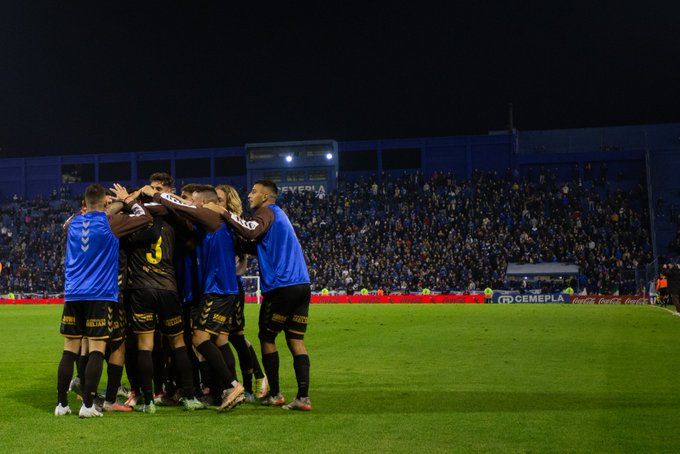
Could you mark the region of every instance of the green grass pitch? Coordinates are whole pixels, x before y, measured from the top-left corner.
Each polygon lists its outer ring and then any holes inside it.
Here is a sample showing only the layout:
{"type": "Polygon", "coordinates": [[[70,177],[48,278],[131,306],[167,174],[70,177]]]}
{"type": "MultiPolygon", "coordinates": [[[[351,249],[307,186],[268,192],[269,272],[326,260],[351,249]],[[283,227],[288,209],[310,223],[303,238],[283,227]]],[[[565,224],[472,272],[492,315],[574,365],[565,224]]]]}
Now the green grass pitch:
{"type": "MultiPolygon", "coordinates": [[[[177,408],[159,408],[158,414],[108,414],[95,420],[81,420],[75,415],[59,418],[53,416],[56,397],[56,370],[63,342],[57,331],[61,306],[0,306],[0,448],[1,452],[119,451],[123,450],[191,452],[436,452],[449,451],[617,452],[680,451],[678,376],[680,372],[680,318],[651,307],[539,305],[316,305],[311,308],[308,341],[312,366],[311,394],[314,410],[310,413],[289,413],[280,409],[245,405],[223,415],[210,410],[186,413],[177,408]]],[[[286,397],[294,397],[295,386],[290,353],[282,352],[281,386],[286,397]]],[[[247,305],[248,338],[255,342],[256,305],[247,305]]],[[[71,396],[72,409],[77,413],[80,404],[71,396]]]]}

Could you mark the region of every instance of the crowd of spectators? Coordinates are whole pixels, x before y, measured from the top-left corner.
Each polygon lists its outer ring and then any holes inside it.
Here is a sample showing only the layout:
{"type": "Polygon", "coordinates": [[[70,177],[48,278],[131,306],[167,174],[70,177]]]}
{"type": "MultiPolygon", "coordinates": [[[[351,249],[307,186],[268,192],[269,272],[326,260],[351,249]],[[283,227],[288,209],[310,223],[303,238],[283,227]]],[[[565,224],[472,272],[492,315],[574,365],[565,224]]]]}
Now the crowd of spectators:
{"type": "Polygon", "coordinates": [[[51,199],[38,198],[27,201],[15,196],[11,202],[0,205],[0,262],[2,266],[0,273],[0,294],[6,294],[10,292],[33,295],[47,295],[63,293],[63,265],[64,241],[62,226],[66,219],[77,210],[79,204],[73,200],[58,198],[56,192],[51,199]]]}
{"type": "MultiPolygon", "coordinates": [[[[579,265],[581,273],[576,284],[592,293],[608,293],[618,290],[626,271],[639,268],[652,261],[645,188],[640,184],[627,191],[600,179],[597,184],[575,180],[564,183],[545,170],[523,179],[517,174],[474,173],[472,180],[458,180],[451,174],[436,173],[427,179],[420,173],[410,173],[396,178],[384,177],[340,182],[337,190],[329,193],[293,192],[282,194],[278,203],[290,216],[307,257],[313,290],[356,292],[363,288],[373,291],[396,292],[420,292],[424,287],[436,292],[481,290],[487,287],[506,289],[512,286],[505,277],[507,263],[571,262],[579,265]]],[[[0,273],[0,293],[14,292],[59,293],[62,289],[63,234],[60,225],[79,207],[75,200],[63,200],[56,197],[52,200],[14,201],[1,207],[0,243],[3,269],[0,273]]],[[[256,260],[251,260],[250,273],[256,273],[256,260]]]]}

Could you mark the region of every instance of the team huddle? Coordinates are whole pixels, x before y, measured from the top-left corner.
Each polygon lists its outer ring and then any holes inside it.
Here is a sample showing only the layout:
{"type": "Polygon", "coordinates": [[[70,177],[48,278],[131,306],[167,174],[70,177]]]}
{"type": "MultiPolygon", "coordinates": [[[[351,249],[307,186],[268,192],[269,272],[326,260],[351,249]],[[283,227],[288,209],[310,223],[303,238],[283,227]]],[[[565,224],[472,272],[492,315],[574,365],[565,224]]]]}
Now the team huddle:
{"type": "Polygon", "coordinates": [[[190,184],[181,188],[181,197],[175,196],[173,178],[164,172],[151,175],[150,184],[130,193],[118,183],[108,192],[99,184],[86,188],[82,212],[69,218],[64,225],[66,237],[64,305],[60,330],[64,338],[64,348],[58,368],[56,416],[71,414],[67,394],[73,390],[83,401],[79,414],[80,418],[101,417],[105,411],[156,413],[156,405],[180,405],[187,411],[216,407],[218,411],[231,410],[245,401],[309,412],[309,358],[304,341],[311,295],[309,277],[302,249],[287,215],[275,204],[279,189],[273,181],[258,180],[247,197],[253,216],[247,220],[242,217],[242,203],[237,191],[229,185],[216,186],[190,184]],[[258,319],[263,372],[252,344],[244,337],[244,310],[245,294],[241,276],[245,273],[248,255],[257,257],[263,298],[258,319]],[[297,397],[287,404],[279,389],[279,359],[275,339],[283,330],[291,353],[298,387],[297,397]],[[104,397],[97,392],[105,360],[107,364],[107,384],[104,397]],[[230,345],[237,351],[242,380],[238,382],[235,358],[230,345]],[[130,384],[129,390],[121,386],[124,368],[130,384]]]}

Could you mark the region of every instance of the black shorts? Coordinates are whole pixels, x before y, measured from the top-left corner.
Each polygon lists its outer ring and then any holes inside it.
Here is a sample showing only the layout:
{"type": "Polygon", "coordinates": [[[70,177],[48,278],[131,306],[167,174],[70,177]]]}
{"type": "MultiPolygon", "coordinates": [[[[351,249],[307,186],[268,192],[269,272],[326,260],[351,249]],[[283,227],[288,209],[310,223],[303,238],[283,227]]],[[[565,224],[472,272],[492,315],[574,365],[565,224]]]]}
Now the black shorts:
{"type": "Polygon", "coordinates": [[[229,333],[238,333],[244,331],[245,327],[244,309],[245,299],[245,292],[240,292],[237,296],[234,306],[233,314],[231,319],[231,323],[229,333]]]}
{"type": "Polygon", "coordinates": [[[269,341],[273,340],[280,331],[285,330],[286,338],[297,339],[303,339],[307,328],[309,308],[311,300],[311,289],[309,283],[279,288],[264,293],[259,316],[259,338],[269,341]]]}
{"type": "Polygon", "coordinates": [[[237,297],[237,295],[228,295],[206,294],[202,296],[198,305],[192,308],[192,328],[198,330],[204,331],[214,335],[228,333],[231,325],[231,319],[237,297]]]}
{"type": "Polygon", "coordinates": [[[129,308],[127,312],[129,322],[133,332],[137,334],[148,333],[155,331],[157,321],[161,332],[163,335],[173,336],[183,332],[182,311],[182,307],[177,292],[149,288],[151,289],[129,289],[127,292],[127,303],[129,308]]]}
{"type": "Polygon", "coordinates": [[[112,310],[112,315],[110,339],[114,341],[120,340],[125,338],[126,320],[125,311],[125,307],[122,292],[119,295],[119,301],[110,303],[112,310]]]}
{"type": "Polygon", "coordinates": [[[66,337],[71,338],[79,338],[84,337],[96,340],[104,340],[109,339],[113,320],[113,306],[115,303],[107,301],[66,301],[64,304],[60,329],[60,333],[66,337]]]}

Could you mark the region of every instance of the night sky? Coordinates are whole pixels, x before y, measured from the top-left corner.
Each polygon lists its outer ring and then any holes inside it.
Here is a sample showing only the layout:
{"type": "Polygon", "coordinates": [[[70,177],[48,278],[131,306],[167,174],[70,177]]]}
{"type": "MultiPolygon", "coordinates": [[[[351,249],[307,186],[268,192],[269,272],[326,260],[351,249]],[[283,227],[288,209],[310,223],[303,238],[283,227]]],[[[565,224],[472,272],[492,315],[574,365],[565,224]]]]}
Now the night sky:
{"type": "Polygon", "coordinates": [[[205,7],[208,2],[188,1],[181,7],[165,2],[99,2],[55,1],[43,4],[24,0],[0,4],[0,156],[13,156],[231,146],[247,142],[331,138],[339,140],[481,133],[507,128],[507,103],[514,103],[516,127],[521,130],[597,126],[680,121],[680,2],[484,2],[428,4],[413,1],[406,7],[368,2],[351,10],[346,2],[300,2],[277,9],[243,10],[221,1],[219,7],[205,7]]]}

